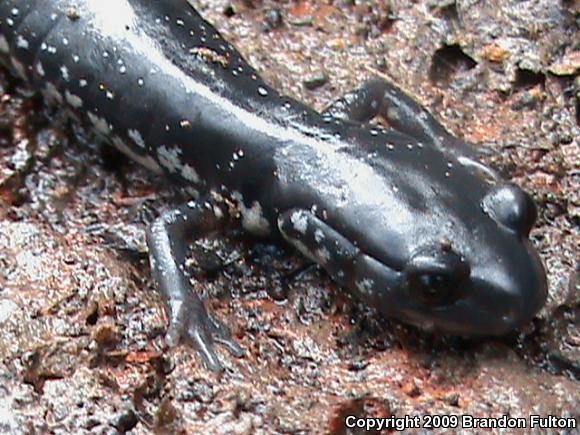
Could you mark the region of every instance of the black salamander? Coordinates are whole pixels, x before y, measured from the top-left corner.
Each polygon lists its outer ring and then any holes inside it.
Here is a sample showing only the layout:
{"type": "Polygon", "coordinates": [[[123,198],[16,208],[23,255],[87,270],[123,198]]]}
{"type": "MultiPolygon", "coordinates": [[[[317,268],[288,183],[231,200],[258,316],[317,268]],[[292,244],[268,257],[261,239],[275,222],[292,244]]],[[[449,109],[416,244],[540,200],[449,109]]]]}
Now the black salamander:
{"type": "Polygon", "coordinates": [[[254,235],[283,238],[380,313],[427,329],[465,336],[503,334],[528,322],[546,301],[547,287],[544,269],[528,238],[537,214],[531,198],[515,185],[501,180],[493,170],[479,162],[470,147],[447,132],[424,108],[390,83],[377,79],[344,96],[322,114],[270,88],[223,37],[184,0],[2,0],[0,7],[0,58],[18,75],[38,89],[50,103],[64,107],[93,130],[136,161],[182,185],[191,196],[190,202],[163,213],[146,231],[154,280],[164,298],[169,319],[168,342],[190,341],[213,370],[221,366],[213,347],[215,342],[223,343],[235,356],[243,353],[224,328],[207,313],[201,300],[193,293],[183,268],[186,240],[203,237],[237,223],[254,235]],[[385,129],[364,124],[376,116],[383,116],[393,128],[385,129]]]}

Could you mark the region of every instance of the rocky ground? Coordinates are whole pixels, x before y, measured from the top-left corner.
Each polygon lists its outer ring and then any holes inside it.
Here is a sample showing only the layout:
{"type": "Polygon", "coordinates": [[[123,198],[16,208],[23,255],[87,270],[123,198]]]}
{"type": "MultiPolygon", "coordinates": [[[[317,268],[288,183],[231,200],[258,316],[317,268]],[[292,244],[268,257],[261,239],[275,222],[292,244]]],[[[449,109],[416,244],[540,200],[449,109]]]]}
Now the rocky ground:
{"type": "Polygon", "coordinates": [[[247,355],[238,360],[219,350],[227,369],[221,376],[205,370],[190,347],[163,348],[164,315],[159,297],[153,292],[143,244],[143,224],[174,199],[174,193],[159,180],[107,149],[79,139],[71,130],[40,115],[38,98],[21,96],[19,85],[2,69],[0,78],[0,433],[150,433],[359,433],[345,427],[345,416],[468,415],[483,417],[546,415],[578,418],[580,363],[578,260],[580,240],[580,3],[562,0],[510,1],[432,0],[240,1],[205,0],[192,2],[275,87],[320,109],[380,71],[424,103],[454,134],[490,151],[488,160],[531,193],[539,206],[539,221],[531,236],[548,270],[550,286],[547,305],[526,329],[507,337],[473,340],[434,336],[395,322],[383,321],[350,298],[321,271],[311,267],[297,254],[236,236],[200,243],[193,247],[207,264],[193,287],[208,296],[208,305],[233,331],[247,355]]]}

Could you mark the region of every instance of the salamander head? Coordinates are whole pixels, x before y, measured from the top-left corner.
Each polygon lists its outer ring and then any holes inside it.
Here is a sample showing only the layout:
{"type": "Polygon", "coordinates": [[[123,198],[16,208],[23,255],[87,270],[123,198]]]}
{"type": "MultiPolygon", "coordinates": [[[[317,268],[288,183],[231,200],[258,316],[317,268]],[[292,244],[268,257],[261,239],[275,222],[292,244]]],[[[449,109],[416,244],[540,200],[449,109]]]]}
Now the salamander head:
{"type": "MultiPolygon", "coordinates": [[[[482,246],[479,252],[469,248],[468,244],[454,244],[445,239],[438,244],[426,245],[413,252],[403,269],[399,286],[392,295],[385,293],[378,306],[388,313],[391,297],[401,301],[396,316],[410,323],[416,324],[426,329],[438,330],[459,335],[502,335],[529,322],[545,302],[547,291],[545,274],[537,254],[526,238],[528,229],[521,221],[511,222],[518,227],[503,228],[498,227],[493,235],[497,243],[501,237],[501,245],[491,251],[482,246]]],[[[485,234],[480,228],[473,227],[475,240],[493,244],[493,240],[486,241],[476,233],[485,234]]]]}
{"type": "MultiPolygon", "coordinates": [[[[400,230],[390,231],[390,237],[398,240],[404,254],[397,259],[390,253],[377,251],[374,242],[363,236],[358,244],[359,249],[383,263],[384,270],[374,269],[380,275],[391,276],[393,268],[399,275],[389,289],[375,289],[373,304],[386,314],[427,329],[462,335],[502,335],[529,322],[545,302],[547,291],[545,273],[538,255],[527,238],[536,218],[536,209],[531,198],[514,184],[502,184],[484,193],[482,186],[467,193],[458,185],[444,195],[431,196],[427,208],[416,216],[413,223],[409,222],[400,230]]],[[[411,197],[420,193],[416,190],[405,201],[412,203],[411,197]]],[[[382,280],[378,277],[373,280],[379,287],[382,280]]]]}
{"type": "MultiPolygon", "coordinates": [[[[304,253],[322,265],[334,279],[359,294],[361,298],[385,315],[431,330],[465,336],[480,335],[502,335],[529,322],[545,302],[547,291],[545,272],[537,253],[527,238],[536,218],[536,210],[531,198],[516,185],[505,183],[493,187],[468,168],[457,165],[449,172],[446,160],[440,162],[441,170],[433,163],[443,159],[434,152],[427,156],[425,151],[420,162],[390,159],[381,161],[377,156],[358,166],[350,162],[341,179],[326,181],[314,187],[318,190],[324,212],[307,210],[295,211],[279,219],[279,227],[284,237],[304,253]],[[426,171],[423,162],[430,162],[433,169],[426,171]]],[[[333,174],[340,172],[340,163],[336,159],[333,174]]]]}

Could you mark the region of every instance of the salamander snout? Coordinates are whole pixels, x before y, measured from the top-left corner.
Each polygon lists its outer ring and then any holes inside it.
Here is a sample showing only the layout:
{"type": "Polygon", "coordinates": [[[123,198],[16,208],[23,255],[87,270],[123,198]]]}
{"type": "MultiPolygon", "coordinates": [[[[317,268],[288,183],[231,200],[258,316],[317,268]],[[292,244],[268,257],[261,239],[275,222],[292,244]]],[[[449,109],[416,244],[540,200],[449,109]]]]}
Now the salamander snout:
{"type": "Polygon", "coordinates": [[[443,244],[442,246],[424,249],[414,254],[406,266],[404,272],[405,287],[410,297],[420,304],[433,307],[450,304],[459,298],[469,278],[470,272],[470,267],[459,255],[443,244]]]}
{"type": "Polygon", "coordinates": [[[537,218],[537,212],[536,207],[532,199],[529,195],[516,185],[511,183],[507,183],[494,187],[484,198],[482,203],[483,211],[498,223],[515,232],[522,237],[527,237],[537,218]]]}

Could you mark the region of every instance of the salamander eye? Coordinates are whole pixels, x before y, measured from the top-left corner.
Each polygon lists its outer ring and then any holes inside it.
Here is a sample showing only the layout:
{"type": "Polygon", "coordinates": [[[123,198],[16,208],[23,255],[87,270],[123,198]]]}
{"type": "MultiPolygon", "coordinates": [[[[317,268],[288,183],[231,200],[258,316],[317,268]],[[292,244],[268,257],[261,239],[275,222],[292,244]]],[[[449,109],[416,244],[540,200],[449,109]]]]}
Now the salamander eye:
{"type": "Polygon", "coordinates": [[[503,225],[523,237],[527,237],[537,218],[537,212],[536,207],[531,197],[516,185],[508,183],[496,187],[489,192],[484,198],[482,204],[484,212],[491,216],[497,222],[503,225]]]}
{"type": "Polygon", "coordinates": [[[446,305],[456,301],[457,286],[452,276],[448,274],[439,272],[419,272],[408,274],[406,283],[407,288],[411,296],[418,302],[425,305],[446,305]]]}
{"type": "Polygon", "coordinates": [[[461,296],[461,292],[465,289],[470,272],[469,267],[458,254],[445,247],[424,250],[414,255],[405,269],[405,285],[410,296],[421,305],[435,306],[448,305],[453,303],[461,296]]]}

